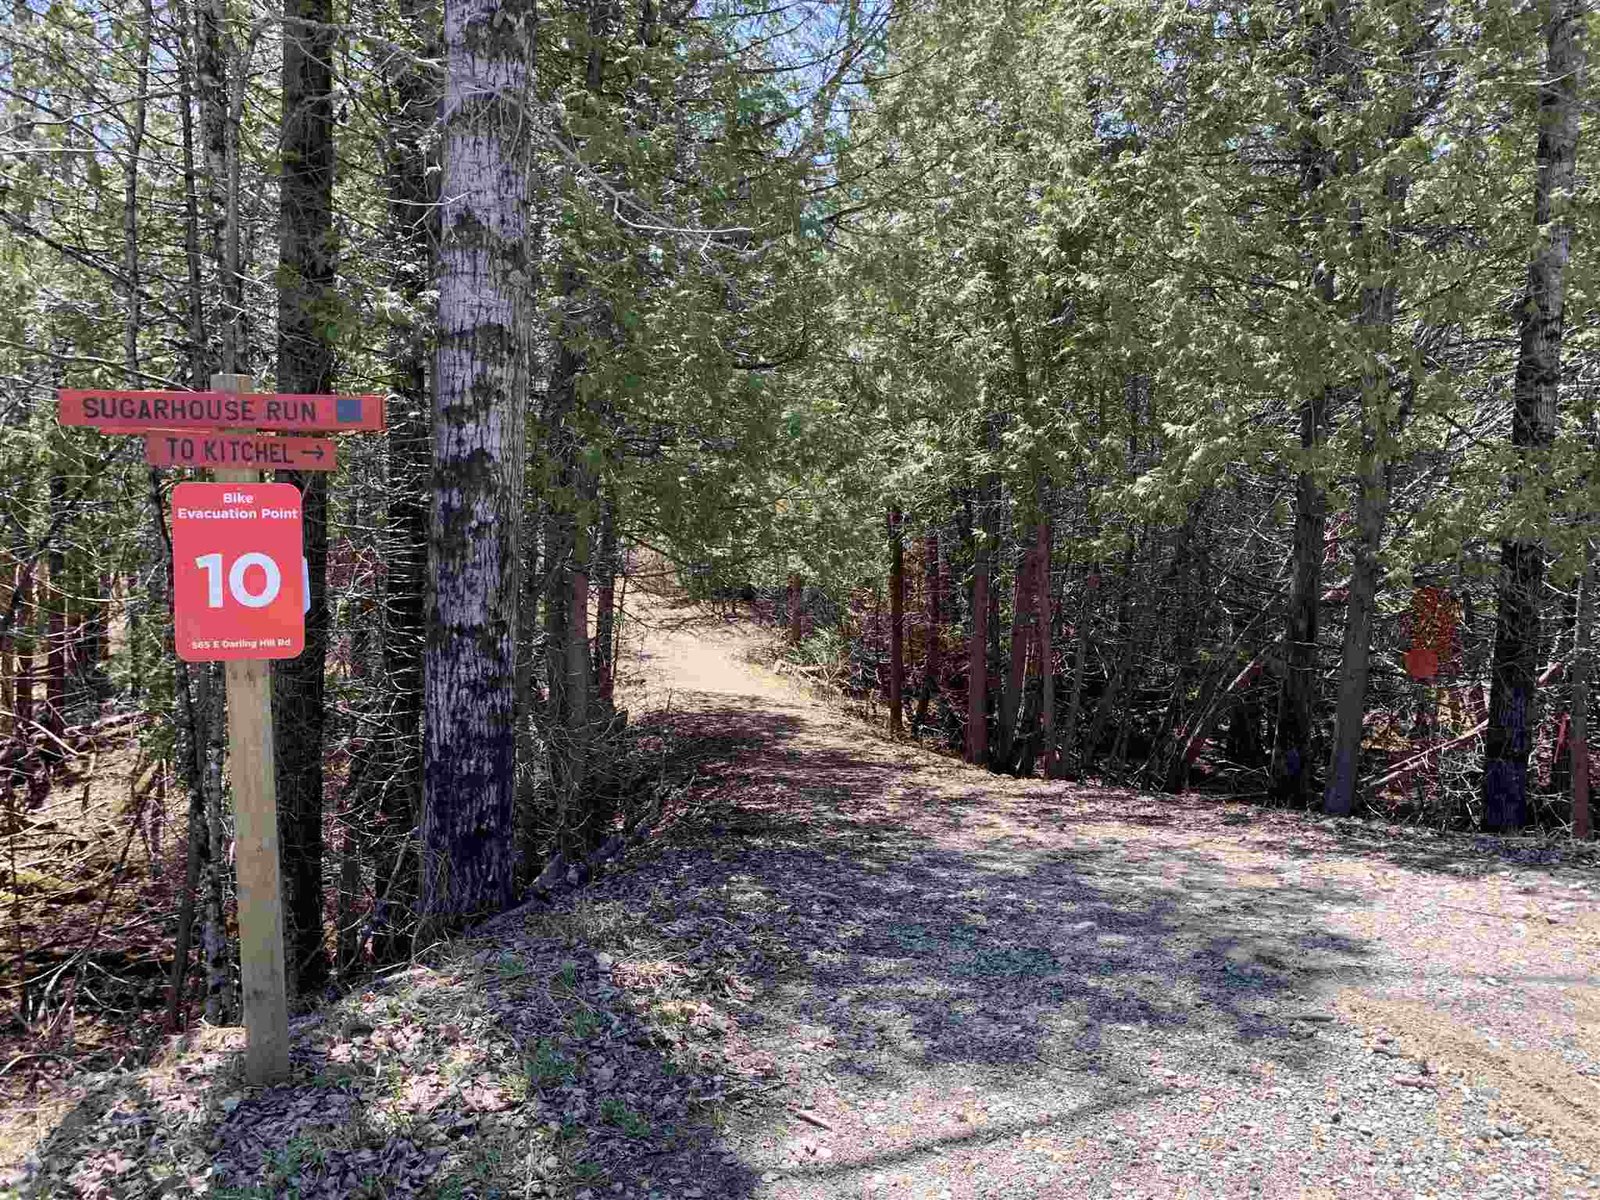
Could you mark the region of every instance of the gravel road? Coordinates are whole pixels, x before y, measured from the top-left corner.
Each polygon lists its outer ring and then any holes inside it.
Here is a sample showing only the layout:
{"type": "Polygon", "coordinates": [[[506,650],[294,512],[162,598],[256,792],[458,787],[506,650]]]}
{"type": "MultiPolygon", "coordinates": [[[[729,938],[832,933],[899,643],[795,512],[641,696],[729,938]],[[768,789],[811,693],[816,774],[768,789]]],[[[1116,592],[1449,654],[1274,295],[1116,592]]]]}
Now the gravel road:
{"type": "Polygon", "coordinates": [[[647,672],[687,720],[731,747],[711,778],[713,826],[609,887],[634,899],[669,888],[683,912],[788,948],[781,970],[747,1005],[730,1008],[738,1046],[784,1085],[787,1107],[735,1117],[724,1136],[765,1197],[1575,1196],[1600,1194],[1600,912],[1593,859],[1572,861],[1531,844],[1429,834],[1362,822],[1334,823],[1247,807],[1058,783],[1000,779],[883,739],[752,663],[756,644],[738,627],[691,621],[649,639],[647,672]]]}
{"type": "Polygon", "coordinates": [[[759,1200],[858,1198],[1562,1197],[1600,1195],[1600,983],[1594,975],[1600,916],[1593,854],[1534,842],[1452,837],[1076,784],[1005,779],[885,738],[758,664],[763,642],[746,628],[645,601],[624,671],[641,747],[660,746],[662,780],[677,781],[661,832],[588,887],[495,922],[494,932],[436,949],[296,1021],[293,1080],[264,1091],[241,1086],[237,1032],[201,1030],[146,1065],[79,1080],[32,1111],[38,1144],[0,1178],[0,1196],[231,1196],[759,1200]]]}

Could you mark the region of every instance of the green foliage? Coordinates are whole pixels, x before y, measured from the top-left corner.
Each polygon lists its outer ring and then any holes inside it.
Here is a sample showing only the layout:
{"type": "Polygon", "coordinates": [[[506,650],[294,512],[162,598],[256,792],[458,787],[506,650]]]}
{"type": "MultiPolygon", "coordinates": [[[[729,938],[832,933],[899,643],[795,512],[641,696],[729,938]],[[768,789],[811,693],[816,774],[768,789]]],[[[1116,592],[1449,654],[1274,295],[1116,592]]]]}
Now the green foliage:
{"type": "Polygon", "coordinates": [[[600,1114],[603,1121],[616,1127],[629,1137],[640,1138],[649,1136],[651,1132],[651,1125],[643,1116],[630,1108],[620,1099],[611,1096],[600,1103],[600,1114]]]}
{"type": "Polygon", "coordinates": [[[570,1025],[573,1036],[580,1040],[588,1040],[601,1026],[601,1021],[598,1015],[588,1008],[580,1008],[571,1016],[570,1025]]]}
{"type": "Polygon", "coordinates": [[[791,656],[804,665],[831,669],[843,661],[848,651],[848,641],[841,630],[833,626],[822,626],[815,630],[792,649],[791,656]]]}
{"type": "Polygon", "coordinates": [[[542,1087],[559,1086],[575,1076],[575,1067],[570,1058],[563,1054],[552,1040],[540,1038],[534,1054],[527,1062],[528,1076],[535,1086],[542,1087]]]}

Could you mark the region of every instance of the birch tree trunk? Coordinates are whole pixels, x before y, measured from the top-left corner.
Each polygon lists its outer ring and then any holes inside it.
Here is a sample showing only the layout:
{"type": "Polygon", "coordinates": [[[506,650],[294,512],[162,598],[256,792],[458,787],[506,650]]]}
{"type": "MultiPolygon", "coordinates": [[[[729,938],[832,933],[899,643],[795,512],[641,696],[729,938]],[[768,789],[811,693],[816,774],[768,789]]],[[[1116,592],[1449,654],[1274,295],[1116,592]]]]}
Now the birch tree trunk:
{"type": "MultiPolygon", "coordinates": [[[[1567,268],[1571,254],[1572,226],[1568,211],[1575,178],[1582,88],[1586,62],[1582,40],[1585,0],[1549,0],[1545,22],[1547,61],[1539,93],[1539,132],[1533,220],[1539,241],[1529,266],[1526,292],[1520,314],[1520,346],[1515,380],[1512,439],[1520,464],[1510,483],[1518,492],[1543,470],[1540,461],[1555,439],[1567,268]]],[[[1528,822],[1527,766],[1537,719],[1536,677],[1539,671],[1545,544],[1535,533],[1503,540],[1484,761],[1483,828],[1488,831],[1518,830],[1528,822]]]]}
{"type": "Polygon", "coordinates": [[[532,50],[536,10],[528,0],[445,0],[444,34],[447,74],[442,116],[444,165],[438,266],[439,310],[425,691],[422,910],[430,918],[456,917],[506,905],[515,890],[515,705],[518,568],[532,270],[526,251],[531,155],[532,50]]]}
{"type": "MultiPolygon", "coordinates": [[[[336,49],[331,0],[286,0],[282,84],[277,388],[286,393],[332,392],[334,359],[328,312],[335,281],[335,233],[333,225],[334,152],[331,68],[336,49]]],[[[327,982],[328,962],[323,926],[322,881],[323,725],[328,620],[326,599],[327,527],[327,474],[320,472],[278,472],[278,478],[300,488],[311,603],[305,617],[305,649],[299,657],[276,663],[272,675],[276,784],[284,886],[286,947],[291,991],[310,994],[327,982]]]]}

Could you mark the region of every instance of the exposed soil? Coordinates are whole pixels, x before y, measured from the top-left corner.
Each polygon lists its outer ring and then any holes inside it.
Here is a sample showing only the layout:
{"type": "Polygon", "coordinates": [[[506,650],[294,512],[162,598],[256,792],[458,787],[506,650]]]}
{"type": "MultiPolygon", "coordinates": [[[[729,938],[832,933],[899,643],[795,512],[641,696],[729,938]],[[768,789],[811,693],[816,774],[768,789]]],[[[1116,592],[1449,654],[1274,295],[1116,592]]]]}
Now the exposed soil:
{"type": "Polygon", "coordinates": [[[1448,836],[1075,784],[1002,779],[881,736],[759,664],[765,635],[645,597],[627,702],[660,745],[662,779],[672,792],[664,830],[590,887],[487,937],[445,948],[297,1024],[296,1081],[262,1093],[239,1087],[235,1043],[215,1032],[150,1069],[86,1079],[18,1183],[33,1194],[129,1195],[230,1186],[238,1194],[631,1197],[1558,1196],[1600,1193],[1600,881],[1589,853],[1531,841],[1448,836]]]}
{"type": "MultiPolygon", "coordinates": [[[[0,1162],[42,1114],[52,1114],[51,1087],[77,1068],[134,1060],[159,1040],[178,891],[184,876],[184,797],[139,750],[138,723],[123,719],[108,732],[79,739],[47,775],[41,803],[30,803],[30,789],[14,788],[9,803],[0,804],[0,1162]]],[[[47,770],[34,759],[28,769],[47,770]]]]}

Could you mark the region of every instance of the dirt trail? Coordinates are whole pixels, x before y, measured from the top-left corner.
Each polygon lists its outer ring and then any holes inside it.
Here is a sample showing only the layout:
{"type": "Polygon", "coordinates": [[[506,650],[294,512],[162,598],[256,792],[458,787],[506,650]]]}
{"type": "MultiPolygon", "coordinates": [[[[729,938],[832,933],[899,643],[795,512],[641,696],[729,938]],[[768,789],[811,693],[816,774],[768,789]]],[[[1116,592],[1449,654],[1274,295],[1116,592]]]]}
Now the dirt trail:
{"type": "Polygon", "coordinates": [[[645,643],[642,675],[697,731],[736,742],[712,779],[720,810],[695,897],[719,894],[721,919],[741,925],[740,907],[777,910],[791,954],[739,1023],[751,1053],[783,1081],[793,1112],[734,1120],[728,1143],[761,1176],[753,1194],[768,1196],[1578,1195],[1600,1190],[1600,984],[1594,964],[1600,926],[1592,868],[1520,865],[1483,843],[1077,785],[1000,779],[912,747],[892,744],[752,662],[763,638],[729,624],[664,613],[645,643]]]}
{"type": "Polygon", "coordinates": [[[444,947],[297,1021],[292,1083],[253,1093],[238,1082],[238,1035],[205,1030],[152,1066],[84,1080],[37,1108],[38,1147],[14,1178],[24,1196],[133,1196],[213,1192],[235,1196],[759,1200],[858,1198],[1396,1197],[1585,1196],[1600,1194],[1600,985],[1595,966],[1600,920],[1594,859],[1534,845],[1424,834],[1076,784],[1003,779],[881,736],[761,665],[766,634],[644,597],[620,670],[633,725],[668,789],[665,826],[614,870],[548,908],[501,919],[492,934],[444,947]]]}

